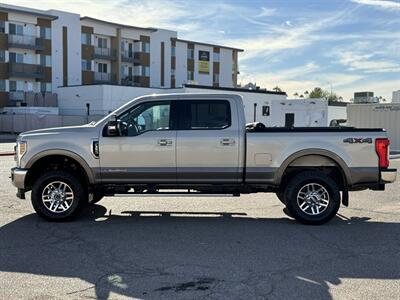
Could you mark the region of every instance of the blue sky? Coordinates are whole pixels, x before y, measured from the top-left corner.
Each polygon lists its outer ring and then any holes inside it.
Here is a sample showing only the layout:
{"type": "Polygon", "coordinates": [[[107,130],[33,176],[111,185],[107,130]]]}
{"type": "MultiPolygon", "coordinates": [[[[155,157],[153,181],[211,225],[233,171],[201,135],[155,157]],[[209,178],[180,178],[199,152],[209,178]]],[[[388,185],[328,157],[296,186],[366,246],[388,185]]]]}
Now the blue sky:
{"type": "MultiPolygon", "coordinates": [[[[189,39],[238,47],[246,51],[240,55],[240,72],[239,81],[244,84],[251,81],[270,89],[278,85],[291,96],[296,92],[300,93],[318,86],[335,92],[347,100],[351,98],[354,91],[369,90],[390,100],[392,91],[400,89],[400,0],[247,0],[230,1],[160,0],[95,0],[61,1],[35,0],[35,8],[44,9],[60,9],[117,22],[140,26],[148,26],[176,30],[180,38],[189,39]]],[[[5,3],[32,7],[32,0],[12,0],[5,3]]]]}

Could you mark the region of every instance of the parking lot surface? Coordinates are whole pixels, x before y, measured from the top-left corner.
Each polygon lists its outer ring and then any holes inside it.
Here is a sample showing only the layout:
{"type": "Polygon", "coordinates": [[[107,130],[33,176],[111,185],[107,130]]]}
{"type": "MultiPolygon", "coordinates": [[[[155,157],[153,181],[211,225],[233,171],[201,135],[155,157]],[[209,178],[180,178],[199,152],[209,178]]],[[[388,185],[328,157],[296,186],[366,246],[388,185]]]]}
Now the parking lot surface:
{"type": "MultiPolygon", "coordinates": [[[[107,198],[83,212],[76,221],[65,223],[48,223],[36,216],[31,206],[29,193],[26,201],[17,199],[9,178],[9,170],[14,164],[12,157],[0,157],[0,299],[78,299],[82,298],[115,299],[131,298],[146,299],[400,299],[400,182],[388,186],[385,192],[364,191],[350,193],[350,208],[342,207],[334,220],[324,226],[307,226],[296,223],[283,212],[283,207],[274,194],[255,194],[232,198],[107,198]]],[[[12,144],[0,144],[0,151],[12,150],[12,144]]],[[[393,166],[400,168],[400,160],[392,161],[393,166]]]]}

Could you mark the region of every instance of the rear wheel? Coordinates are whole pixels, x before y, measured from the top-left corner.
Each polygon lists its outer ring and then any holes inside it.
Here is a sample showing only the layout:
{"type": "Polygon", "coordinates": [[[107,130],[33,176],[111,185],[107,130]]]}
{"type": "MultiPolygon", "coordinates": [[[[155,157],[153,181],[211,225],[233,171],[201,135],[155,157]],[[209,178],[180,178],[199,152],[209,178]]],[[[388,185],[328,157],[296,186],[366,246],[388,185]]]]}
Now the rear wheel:
{"type": "Polygon", "coordinates": [[[285,203],[290,214],[292,216],[298,221],[305,224],[318,225],[323,224],[329,221],[335,216],[339,209],[340,205],[340,194],[338,185],[333,179],[322,172],[316,171],[305,171],[307,172],[302,172],[293,177],[287,184],[284,194],[285,203]]]}
{"type": "Polygon", "coordinates": [[[71,219],[77,215],[84,204],[87,203],[87,192],[85,186],[73,175],[65,171],[51,171],[40,176],[32,187],[31,201],[36,213],[43,218],[49,221],[66,221],[71,219]]]}

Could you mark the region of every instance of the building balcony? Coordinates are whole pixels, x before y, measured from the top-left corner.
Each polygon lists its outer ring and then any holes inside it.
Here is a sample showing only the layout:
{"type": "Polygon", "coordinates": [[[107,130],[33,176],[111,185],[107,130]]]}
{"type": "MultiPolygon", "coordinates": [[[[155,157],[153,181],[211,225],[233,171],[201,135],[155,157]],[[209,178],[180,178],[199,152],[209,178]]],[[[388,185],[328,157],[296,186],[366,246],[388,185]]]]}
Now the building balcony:
{"type": "Polygon", "coordinates": [[[112,60],[116,60],[116,53],[115,49],[107,48],[103,48],[95,47],[94,50],[94,58],[112,60]]]}
{"type": "Polygon", "coordinates": [[[24,101],[25,99],[25,92],[23,91],[10,91],[9,94],[9,100],[16,101],[24,101]]]}
{"type": "Polygon", "coordinates": [[[43,66],[39,65],[32,64],[18,63],[9,63],[9,70],[8,68],[9,77],[14,77],[31,78],[40,79],[44,78],[45,75],[43,66]]]}
{"type": "Polygon", "coordinates": [[[8,47],[11,48],[19,48],[37,50],[43,50],[44,47],[42,38],[37,38],[36,36],[22,35],[17,35],[9,34],[8,37],[8,47]]]}
{"type": "Polygon", "coordinates": [[[140,63],[140,59],[136,57],[135,53],[132,51],[122,51],[121,54],[121,60],[122,62],[133,63],[140,63]]]}
{"type": "Polygon", "coordinates": [[[98,72],[94,72],[94,83],[114,84],[116,84],[116,78],[115,74],[98,72]]]}

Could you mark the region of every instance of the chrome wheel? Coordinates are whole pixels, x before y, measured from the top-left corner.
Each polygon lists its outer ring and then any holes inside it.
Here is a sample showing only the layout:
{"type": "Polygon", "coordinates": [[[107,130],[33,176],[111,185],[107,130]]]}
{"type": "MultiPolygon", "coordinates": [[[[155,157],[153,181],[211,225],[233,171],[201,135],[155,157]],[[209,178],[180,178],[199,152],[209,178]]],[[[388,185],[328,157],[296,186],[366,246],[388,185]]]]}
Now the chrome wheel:
{"type": "Polygon", "coordinates": [[[317,183],[310,183],[303,186],[299,191],[297,195],[297,203],[300,209],[305,213],[309,215],[314,215],[312,216],[318,215],[325,211],[329,204],[330,199],[329,194],[325,187],[317,183]]]}
{"type": "Polygon", "coordinates": [[[45,207],[50,211],[54,213],[62,213],[68,210],[71,206],[74,200],[74,194],[71,188],[67,183],[60,181],[55,181],[48,184],[44,189],[42,193],[42,201],[45,207]]]}

